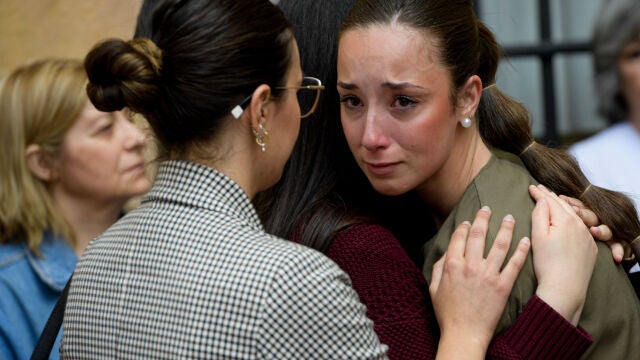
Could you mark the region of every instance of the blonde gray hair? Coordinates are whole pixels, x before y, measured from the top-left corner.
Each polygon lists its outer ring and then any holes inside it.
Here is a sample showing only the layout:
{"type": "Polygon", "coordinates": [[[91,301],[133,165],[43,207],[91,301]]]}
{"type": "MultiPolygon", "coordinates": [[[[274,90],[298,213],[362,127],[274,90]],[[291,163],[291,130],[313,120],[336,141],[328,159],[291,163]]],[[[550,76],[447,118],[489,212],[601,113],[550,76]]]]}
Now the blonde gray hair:
{"type": "Polygon", "coordinates": [[[71,227],[57,208],[47,190],[47,185],[31,173],[27,165],[26,148],[32,144],[36,144],[50,156],[56,155],[67,131],[75,121],[88,101],[85,90],[87,79],[81,60],[59,59],[45,59],[21,66],[13,71],[0,85],[0,167],[0,218],[0,243],[15,242],[25,242],[36,255],[44,233],[48,231],[61,236],[72,245],[75,245],[75,236],[71,227]]]}

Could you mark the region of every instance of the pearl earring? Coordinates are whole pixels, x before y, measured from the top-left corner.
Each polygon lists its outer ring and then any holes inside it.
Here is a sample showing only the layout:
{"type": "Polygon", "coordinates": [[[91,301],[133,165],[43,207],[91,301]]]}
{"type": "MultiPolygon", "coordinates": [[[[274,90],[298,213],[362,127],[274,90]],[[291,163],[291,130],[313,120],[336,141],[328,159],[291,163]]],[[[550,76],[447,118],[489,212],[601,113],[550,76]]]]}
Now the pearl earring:
{"type": "Polygon", "coordinates": [[[462,126],[462,127],[467,128],[471,127],[472,123],[472,120],[468,117],[464,117],[460,122],[462,126]]]}

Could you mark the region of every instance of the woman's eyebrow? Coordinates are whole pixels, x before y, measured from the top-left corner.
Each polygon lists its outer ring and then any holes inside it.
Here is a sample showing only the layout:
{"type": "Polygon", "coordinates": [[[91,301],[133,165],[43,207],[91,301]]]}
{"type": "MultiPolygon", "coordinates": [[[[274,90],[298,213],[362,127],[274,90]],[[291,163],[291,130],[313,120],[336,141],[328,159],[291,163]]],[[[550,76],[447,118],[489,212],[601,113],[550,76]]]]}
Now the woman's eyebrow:
{"type": "Polygon", "coordinates": [[[337,86],[341,87],[347,90],[354,90],[359,88],[357,85],[349,83],[341,82],[343,81],[338,81],[337,84],[337,86]]]}
{"type": "Polygon", "coordinates": [[[380,86],[383,87],[393,89],[401,89],[412,88],[416,88],[425,89],[421,86],[406,82],[400,83],[385,82],[380,86]]]}

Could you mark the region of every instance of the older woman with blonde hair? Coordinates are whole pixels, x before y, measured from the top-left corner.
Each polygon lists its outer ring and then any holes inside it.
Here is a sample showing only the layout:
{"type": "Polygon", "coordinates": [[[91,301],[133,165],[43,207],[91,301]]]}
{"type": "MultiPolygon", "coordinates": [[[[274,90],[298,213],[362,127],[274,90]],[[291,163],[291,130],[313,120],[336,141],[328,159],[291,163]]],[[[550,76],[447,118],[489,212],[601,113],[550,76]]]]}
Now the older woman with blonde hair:
{"type": "Polygon", "coordinates": [[[28,358],[55,303],[73,271],[78,258],[91,239],[103,232],[121,216],[123,207],[128,200],[147,191],[150,187],[143,156],[144,134],[120,112],[100,112],[90,102],[86,94],[87,75],[80,60],[48,59],[34,62],[17,68],[0,84],[0,154],[0,233],[0,307],[0,359],[28,358]]]}

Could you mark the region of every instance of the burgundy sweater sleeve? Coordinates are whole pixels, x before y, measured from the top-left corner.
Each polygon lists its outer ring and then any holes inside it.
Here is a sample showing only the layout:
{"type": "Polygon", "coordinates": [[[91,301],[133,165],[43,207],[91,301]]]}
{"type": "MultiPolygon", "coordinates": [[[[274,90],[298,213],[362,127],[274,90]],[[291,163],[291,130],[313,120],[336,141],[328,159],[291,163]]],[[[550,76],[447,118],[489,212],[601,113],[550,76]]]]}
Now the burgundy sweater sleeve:
{"type": "MultiPolygon", "coordinates": [[[[428,286],[421,272],[413,263],[395,237],[384,227],[373,224],[361,224],[352,226],[342,231],[334,238],[327,254],[334,261],[349,275],[362,303],[367,306],[367,315],[374,323],[375,330],[381,342],[389,346],[389,359],[435,359],[439,337],[439,330],[428,291],[428,286]]],[[[487,358],[492,359],[579,359],[594,340],[583,330],[575,327],[535,295],[529,301],[513,325],[493,340],[488,349],[487,358]]]]}
{"type": "Polygon", "coordinates": [[[395,237],[386,229],[378,225],[368,224],[358,224],[341,231],[334,239],[327,255],[333,260],[349,275],[362,303],[367,306],[367,315],[374,323],[374,328],[381,342],[389,346],[388,355],[390,359],[431,359],[435,358],[439,335],[439,331],[428,292],[427,284],[421,272],[410,259],[395,237]]]}
{"type": "Polygon", "coordinates": [[[513,324],[505,331],[494,338],[488,349],[487,357],[494,359],[579,359],[591,344],[593,340],[587,332],[580,328],[574,326],[541,299],[534,295],[528,302],[513,324]]]}

